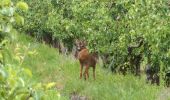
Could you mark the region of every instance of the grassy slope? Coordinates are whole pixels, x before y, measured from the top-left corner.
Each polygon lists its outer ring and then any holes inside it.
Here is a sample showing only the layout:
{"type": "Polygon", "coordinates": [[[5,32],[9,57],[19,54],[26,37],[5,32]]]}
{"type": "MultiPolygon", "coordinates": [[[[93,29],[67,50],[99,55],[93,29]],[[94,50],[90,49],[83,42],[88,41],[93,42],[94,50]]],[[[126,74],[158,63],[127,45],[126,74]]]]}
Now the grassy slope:
{"type": "MultiPolygon", "coordinates": [[[[131,75],[124,76],[116,74],[113,74],[101,68],[99,64],[97,67],[96,76],[97,77],[95,81],[92,79],[92,75],[90,75],[90,79],[86,81],[82,80],[79,79],[79,65],[78,61],[74,59],[70,56],[67,56],[59,55],[56,49],[50,47],[44,44],[41,44],[36,42],[32,39],[29,37],[24,35],[20,35],[18,39],[18,43],[25,45],[31,44],[31,49],[34,49],[39,53],[35,56],[31,57],[27,57],[23,65],[24,66],[28,66],[33,72],[33,76],[32,81],[45,82],[43,83],[52,82],[56,82],[56,87],[61,94],[61,100],[68,100],[71,93],[75,92],[79,95],[86,96],[90,99],[93,100],[155,100],[159,92],[162,88],[162,87],[153,86],[145,84],[145,81],[143,77],[141,78],[140,79],[131,75]]],[[[48,100],[56,100],[56,97],[55,92],[51,92],[53,93],[49,93],[49,95],[48,100]]],[[[92,74],[92,70],[90,70],[90,74],[92,74]]],[[[12,45],[11,48],[12,50],[12,45]]]]}

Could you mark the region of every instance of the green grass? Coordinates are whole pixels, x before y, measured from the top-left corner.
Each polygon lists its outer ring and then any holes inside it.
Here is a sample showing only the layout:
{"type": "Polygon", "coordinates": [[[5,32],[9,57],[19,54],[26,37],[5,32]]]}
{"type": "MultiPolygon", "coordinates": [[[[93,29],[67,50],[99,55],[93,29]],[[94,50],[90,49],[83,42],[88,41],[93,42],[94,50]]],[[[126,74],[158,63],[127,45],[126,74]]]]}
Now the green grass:
{"type": "MultiPolygon", "coordinates": [[[[113,74],[109,71],[105,70],[98,64],[96,70],[96,80],[93,80],[92,75],[92,69],[89,70],[90,75],[90,79],[86,81],[82,79],[80,81],[79,76],[79,65],[78,61],[74,59],[71,55],[67,56],[62,55],[58,54],[58,50],[55,49],[44,44],[38,43],[33,39],[28,36],[26,36],[22,34],[21,33],[18,37],[18,41],[17,42],[22,45],[26,45],[31,44],[30,49],[32,50],[36,50],[38,54],[35,56],[28,56],[24,61],[23,66],[25,66],[31,69],[33,73],[33,76],[31,80],[33,82],[40,82],[45,83],[52,82],[56,82],[56,84],[55,89],[50,90],[47,92],[47,96],[46,100],[56,100],[58,94],[54,91],[59,91],[61,96],[61,100],[69,100],[70,96],[73,92],[81,96],[86,96],[88,99],[93,100],[155,100],[159,94],[163,87],[161,86],[155,86],[146,84],[145,81],[144,76],[140,77],[142,78],[135,77],[132,75],[127,75],[125,76],[117,74],[113,74]]],[[[13,52],[13,49],[15,45],[15,43],[11,43],[13,44],[9,46],[11,48],[11,52],[13,52]]]]}

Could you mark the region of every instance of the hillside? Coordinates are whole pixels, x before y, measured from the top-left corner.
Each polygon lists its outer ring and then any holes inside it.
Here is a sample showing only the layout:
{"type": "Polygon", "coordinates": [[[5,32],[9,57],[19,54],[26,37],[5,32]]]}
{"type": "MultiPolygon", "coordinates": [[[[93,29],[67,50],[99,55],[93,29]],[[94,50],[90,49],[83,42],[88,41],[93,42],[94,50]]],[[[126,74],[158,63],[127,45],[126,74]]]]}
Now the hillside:
{"type": "Polygon", "coordinates": [[[0,100],[170,100],[170,38],[169,29],[170,11],[170,3],[166,0],[141,0],[137,1],[127,0],[108,0],[106,1],[86,0],[25,0],[0,0],[0,100]],[[79,62],[71,53],[75,48],[78,52],[78,57],[82,65],[86,65],[86,71],[84,75],[86,75],[91,77],[86,80],[78,78],[82,75],[82,67],[80,68],[79,62]],[[93,66],[95,69],[96,62],[94,56],[99,56],[99,60],[96,67],[96,79],[92,79],[92,69],[89,69],[89,75],[88,74],[88,66],[93,66]],[[95,52],[92,55],[88,52],[95,52]]]}
{"type": "MultiPolygon", "coordinates": [[[[33,74],[33,78],[29,81],[35,82],[46,83],[51,82],[55,82],[55,88],[50,89],[52,90],[47,91],[47,95],[45,100],[56,100],[57,96],[57,90],[60,94],[61,98],[61,100],[67,100],[74,97],[87,98],[90,100],[155,100],[159,94],[159,92],[162,88],[162,86],[157,87],[159,86],[150,85],[146,84],[145,81],[144,75],[143,74],[141,78],[135,77],[132,75],[127,75],[125,76],[117,74],[113,74],[109,71],[102,68],[100,64],[101,63],[98,63],[96,73],[96,80],[93,80],[92,75],[92,71],[90,68],[90,79],[86,81],[82,79],[81,81],[79,78],[79,65],[78,60],[74,59],[71,55],[65,56],[67,55],[60,55],[57,50],[45,44],[36,42],[35,40],[30,37],[23,34],[20,34],[19,36],[18,34],[17,45],[27,46],[30,45],[30,50],[35,50],[37,55],[33,56],[27,56],[25,60],[24,61],[22,66],[25,66],[32,70],[33,74]]],[[[13,42],[9,47],[11,51],[9,52],[13,52],[16,45],[17,44],[13,42]]]]}

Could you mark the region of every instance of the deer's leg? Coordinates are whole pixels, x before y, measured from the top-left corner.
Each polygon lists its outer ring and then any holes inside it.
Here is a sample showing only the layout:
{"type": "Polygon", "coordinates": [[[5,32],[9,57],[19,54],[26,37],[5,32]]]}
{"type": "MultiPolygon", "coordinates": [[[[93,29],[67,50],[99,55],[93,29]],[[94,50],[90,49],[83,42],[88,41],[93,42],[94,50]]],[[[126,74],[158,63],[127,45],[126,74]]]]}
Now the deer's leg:
{"type": "Polygon", "coordinates": [[[80,70],[80,80],[82,78],[82,74],[83,66],[81,63],[80,70]]]}
{"type": "Polygon", "coordinates": [[[95,65],[93,68],[93,77],[95,81],[95,65]]]}
{"type": "Polygon", "coordinates": [[[89,70],[88,72],[89,67],[88,66],[86,73],[87,74],[87,78],[89,78],[89,70]]]}
{"type": "Polygon", "coordinates": [[[84,76],[85,80],[89,77],[88,72],[88,68],[89,68],[87,64],[85,67],[84,76]]]}

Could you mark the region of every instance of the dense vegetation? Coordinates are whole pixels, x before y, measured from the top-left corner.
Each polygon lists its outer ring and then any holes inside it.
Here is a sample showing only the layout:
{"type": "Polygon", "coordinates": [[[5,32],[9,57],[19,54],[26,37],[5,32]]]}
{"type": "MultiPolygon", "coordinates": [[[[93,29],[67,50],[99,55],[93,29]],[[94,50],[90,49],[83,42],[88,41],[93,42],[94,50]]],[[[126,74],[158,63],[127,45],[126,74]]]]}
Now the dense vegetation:
{"type": "MultiPolygon", "coordinates": [[[[165,95],[168,93],[163,93],[164,89],[163,85],[159,86],[147,84],[146,84],[144,75],[140,78],[138,78],[132,75],[128,75],[124,76],[119,74],[113,74],[109,71],[105,69],[102,68],[100,63],[99,62],[96,68],[96,79],[94,82],[92,75],[92,69],[89,70],[90,77],[87,81],[81,80],[79,78],[79,62],[76,60],[70,55],[68,56],[59,54],[59,53],[55,51],[57,50],[48,46],[49,45],[39,43],[35,40],[30,37],[23,34],[19,34],[17,43],[21,44],[23,46],[28,46],[30,43],[30,50],[36,50],[37,55],[27,56],[23,62],[23,66],[25,66],[31,70],[32,70],[32,78],[29,78],[29,84],[32,84],[39,83],[36,85],[38,89],[36,92],[36,97],[40,98],[41,96],[45,96],[43,100],[57,100],[59,94],[60,98],[59,100],[70,100],[70,98],[76,96],[74,97],[88,98],[88,100],[114,100],[154,100],[156,99],[161,100],[166,97],[164,96],[162,99],[161,95],[165,95]],[[41,85],[48,83],[52,83],[50,82],[55,82],[55,87],[52,88],[43,92],[43,89],[40,89],[41,85]]],[[[8,52],[13,52],[16,45],[12,44],[10,46],[9,44],[10,51],[8,52]]]]}
{"type": "MultiPolygon", "coordinates": [[[[170,27],[170,23],[168,22],[170,19],[170,15],[169,0],[140,0],[136,1],[130,0],[98,0],[100,1],[92,0],[56,0],[23,0],[26,2],[20,2],[20,0],[13,0],[13,3],[9,0],[1,0],[0,3],[0,76],[0,99],[18,99],[22,98],[26,99],[31,97],[35,99],[45,98],[50,96],[55,98],[59,97],[57,90],[51,89],[56,83],[52,83],[53,79],[47,81],[43,81],[44,77],[47,78],[48,74],[54,69],[59,71],[62,70],[58,75],[54,81],[58,82],[62,74],[64,87],[60,92],[64,95],[62,99],[68,99],[70,93],[76,92],[87,96],[91,99],[100,99],[105,98],[110,99],[141,99],[141,94],[146,95],[146,100],[150,99],[154,99],[159,88],[146,85],[142,75],[140,80],[135,78],[135,77],[128,74],[125,78],[116,74],[111,74],[104,76],[106,70],[101,68],[97,69],[99,80],[93,83],[91,80],[88,82],[76,81],[77,74],[73,75],[71,71],[78,73],[76,66],[79,66],[73,60],[67,59],[68,63],[67,64],[61,63],[61,61],[48,52],[43,51],[43,49],[47,49],[51,50],[51,48],[40,46],[41,49],[37,52],[36,44],[28,40],[24,34],[22,37],[17,38],[18,32],[29,34],[39,41],[45,41],[46,43],[59,48],[60,43],[63,43],[70,53],[73,48],[76,39],[86,40],[88,44],[88,49],[92,52],[97,52],[103,60],[104,67],[112,70],[112,72],[117,72],[122,71],[124,75],[125,71],[139,74],[134,72],[134,67],[141,66],[143,70],[147,63],[151,63],[151,66],[156,69],[161,77],[161,87],[163,84],[164,80],[163,80],[166,73],[170,73],[170,27]],[[47,67],[36,60],[35,56],[40,59],[43,58],[47,58],[51,64],[47,66],[53,69],[49,70],[49,71],[43,67],[42,70],[47,70],[47,72],[41,72],[39,66],[47,67]],[[128,90],[137,95],[129,97],[128,90]],[[103,80],[107,81],[102,84],[107,88],[100,86],[100,82],[103,82],[103,80]],[[98,95],[96,91],[103,92],[104,96],[102,98],[102,94],[98,95]],[[120,87],[121,85],[125,86],[119,90],[116,86],[120,87]],[[140,87],[145,87],[146,91],[145,93],[140,87]],[[119,92],[112,97],[112,92],[119,92]],[[94,93],[90,92],[91,87],[95,87],[93,88],[94,93]],[[53,57],[59,63],[54,63],[53,57]],[[28,68],[29,66],[34,70],[33,72],[28,68]],[[19,42],[24,40],[24,38],[26,43],[19,42]],[[111,87],[116,91],[109,90],[111,87]],[[36,54],[41,53],[42,57],[36,54]],[[40,78],[38,74],[43,75],[40,78]],[[140,89],[139,93],[135,92],[140,89]],[[46,92],[48,95],[43,96],[46,92]],[[57,68],[53,64],[58,65],[57,68]],[[121,98],[121,97],[121,95],[126,94],[121,98]],[[38,65],[35,64],[37,61],[38,65]],[[108,95],[106,92],[109,91],[108,95]],[[31,62],[33,60],[36,62],[31,62]],[[127,69],[123,67],[128,67],[127,69]],[[142,81],[141,83],[137,81],[142,81]],[[34,69],[35,66],[36,72],[34,69]]],[[[55,53],[54,53],[58,58],[65,59],[65,57],[62,57],[55,53]]],[[[51,75],[56,75],[52,73],[51,75]]]]}
{"type": "Polygon", "coordinates": [[[147,59],[150,59],[152,63],[152,66],[158,66],[161,71],[165,72],[170,68],[168,67],[170,60],[170,55],[169,46],[170,42],[169,37],[170,37],[169,30],[169,22],[168,24],[170,9],[168,0],[148,0],[150,1],[142,0],[136,1],[128,0],[102,1],[88,0],[84,1],[78,0],[41,0],[33,0],[35,1],[26,0],[26,1],[30,7],[29,11],[25,15],[25,25],[20,29],[28,34],[30,34],[38,39],[44,39],[48,43],[54,45],[58,42],[63,42],[70,52],[72,50],[75,40],[80,38],[88,41],[89,50],[97,52],[101,55],[109,55],[108,59],[108,63],[107,68],[113,60],[112,59],[113,57],[115,63],[110,66],[114,70],[117,66],[121,66],[122,64],[127,63],[128,56],[128,52],[127,48],[132,45],[139,44],[139,38],[143,38],[143,45],[140,47],[132,51],[134,53],[131,55],[138,55],[142,52],[142,59],[145,60],[141,63],[147,64],[147,59]]]}
{"type": "Polygon", "coordinates": [[[44,84],[40,83],[34,83],[30,81],[32,74],[31,70],[27,67],[23,65],[23,64],[28,56],[35,56],[36,53],[35,50],[30,50],[31,47],[30,44],[26,45],[23,46],[23,45],[17,42],[17,30],[12,26],[17,25],[25,24],[24,23],[24,18],[17,13],[17,10],[20,10],[24,12],[28,10],[28,5],[24,2],[19,2],[15,4],[9,0],[3,0],[1,1],[0,2],[0,99],[3,100],[17,100],[36,99],[41,99],[46,97],[47,96],[43,95],[49,89],[55,85],[53,82],[44,84]]]}

